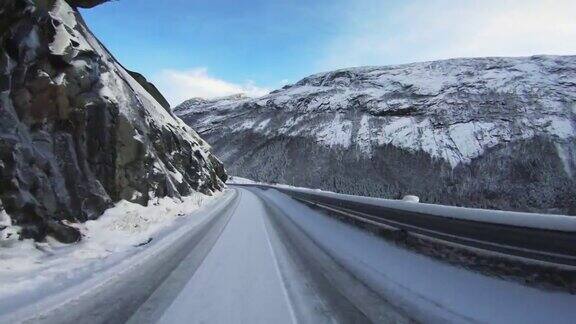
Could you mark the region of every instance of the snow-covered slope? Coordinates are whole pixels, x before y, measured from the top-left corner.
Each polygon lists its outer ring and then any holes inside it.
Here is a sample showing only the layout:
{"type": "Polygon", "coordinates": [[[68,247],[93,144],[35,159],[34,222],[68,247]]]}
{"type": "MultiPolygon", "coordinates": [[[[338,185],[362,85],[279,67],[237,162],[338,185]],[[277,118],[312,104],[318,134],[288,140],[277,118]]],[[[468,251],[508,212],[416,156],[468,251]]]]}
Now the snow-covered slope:
{"type": "Polygon", "coordinates": [[[235,98],[198,102],[186,102],[174,112],[199,131],[215,148],[216,153],[223,158],[232,174],[262,181],[273,181],[351,193],[393,197],[412,192],[427,201],[484,207],[565,212],[576,213],[576,203],[572,197],[576,167],[576,56],[534,56],[525,58],[486,58],[458,59],[393,66],[352,68],[314,75],[257,99],[235,98]]]}
{"type": "Polygon", "coordinates": [[[249,101],[251,99],[249,97],[243,94],[237,94],[213,99],[206,99],[197,97],[185,101],[176,107],[174,109],[174,113],[178,115],[186,115],[193,112],[201,110],[212,111],[217,110],[220,108],[226,109],[230,104],[234,105],[240,103],[249,101]]]}
{"type": "Polygon", "coordinates": [[[90,7],[106,1],[102,0],[34,1],[3,0],[0,6],[0,198],[14,225],[21,227],[21,237],[42,240],[49,234],[64,242],[72,242],[80,239],[80,233],[66,223],[95,219],[114,202],[124,199],[144,204],[153,197],[178,197],[198,191],[209,195],[224,187],[225,175],[222,165],[209,151],[210,147],[189,127],[159,103],[161,96],[142,76],[125,70],[87,28],[75,6],[90,7]]]}

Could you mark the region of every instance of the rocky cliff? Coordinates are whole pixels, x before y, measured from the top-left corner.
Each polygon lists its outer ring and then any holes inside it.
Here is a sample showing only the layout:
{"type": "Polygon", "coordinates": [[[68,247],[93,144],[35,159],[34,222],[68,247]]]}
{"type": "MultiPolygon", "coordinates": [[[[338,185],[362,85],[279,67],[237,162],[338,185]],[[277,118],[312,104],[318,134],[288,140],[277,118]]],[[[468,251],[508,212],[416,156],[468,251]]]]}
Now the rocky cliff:
{"type": "Polygon", "coordinates": [[[176,197],[198,191],[208,194],[223,188],[226,177],[222,164],[209,152],[210,147],[190,128],[170,112],[158,91],[141,76],[124,69],[88,29],[75,7],[91,7],[106,1],[22,0],[3,0],[0,7],[0,200],[14,225],[19,225],[21,237],[41,240],[50,235],[66,243],[80,240],[80,233],[68,224],[96,218],[116,201],[123,199],[145,204],[153,197],[171,196],[176,197]]]}
{"type": "Polygon", "coordinates": [[[314,75],[257,99],[241,97],[228,97],[221,100],[190,100],[176,108],[174,112],[198,130],[203,137],[214,146],[216,154],[223,158],[231,174],[269,182],[277,182],[354,194],[395,198],[414,193],[427,202],[477,207],[576,214],[576,56],[535,56],[523,58],[488,58],[458,59],[393,66],[353,68],[314,75]]]}

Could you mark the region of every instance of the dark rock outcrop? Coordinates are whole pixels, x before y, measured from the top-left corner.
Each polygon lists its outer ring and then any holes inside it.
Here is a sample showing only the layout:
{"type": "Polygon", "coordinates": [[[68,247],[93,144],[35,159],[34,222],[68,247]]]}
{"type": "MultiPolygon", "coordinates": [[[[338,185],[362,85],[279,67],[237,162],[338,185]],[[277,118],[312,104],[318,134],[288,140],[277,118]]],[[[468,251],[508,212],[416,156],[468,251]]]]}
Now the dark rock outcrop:
{"type": "Polygon", "coordinates": [[[22,228],[21,237],[42,240],[49,234],[64,242],[73,242],[81,239],[78,231],[67,224],[96,218],[116,201],[124,199],[144,204],[151,198],[167,196],[176,197],[198,191],[208,194],[223,188],[226,176],[221,164],[209,151],[210,147],[191,129],[162,106],[162,96],[151,86],[143,86],[126,71],[89,31],[75,7],[90,7],[105,1],[82,1],[46,0],[42,1],[2,0],[0,14],[0,198],[13,223],[22,228]]]}
{"type": "Polygon", "coordinates": [[[70,5],[74,7],[85,8],[92,8],[99,5],[109,1],[111,0],[66,0],[70,5]]]}
{"type": "Polygon", "coordinates": [[[137,72],[131,71],[126,69],[127,72],[158,102],[167,112],[172,113],[169,102],[165,98],[153,83],[149,82],[143,75],[137,72]]]}

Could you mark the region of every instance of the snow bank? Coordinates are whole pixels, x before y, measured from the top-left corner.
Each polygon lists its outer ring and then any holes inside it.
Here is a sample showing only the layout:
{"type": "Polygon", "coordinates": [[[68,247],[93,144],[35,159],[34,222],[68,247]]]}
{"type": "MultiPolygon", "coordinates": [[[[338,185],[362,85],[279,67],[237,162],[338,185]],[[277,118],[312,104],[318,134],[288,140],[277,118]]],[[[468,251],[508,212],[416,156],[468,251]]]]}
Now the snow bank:
{"type": "MultiPolygon", "coordinates": [[[[37,295],[49,294],[93,275],[96,271],[101,270],[136,253],[149,242],[171,232],[177,226],[200,221],[202,214],[191,216],[192,212],[199,211],[219,200],[222,193],[217,193],[213,196],[195,193],[180,200],[169,198],[154,199],[146,206],[123,201],[105,212],[99,219],[80,224],[68,224],[80,229],[84,239],[79,243],[68,245],[60,243],[49,237],[46,242],[39,243],[32,240],[11,241],[10,244],[5,244],[6,240],[0,240],[0,312],[14,304],[23,303],[22,299],[37,298],[37,295]]],[[[0,224],[10,225],[3,210],[0,214],[0,224]]],[[[3,238],[5,231],[1,231],[3,238]]]]}
{"type": "Polygon", "coordinates": [[[158,199],[148,206],[144,206],[126,201],[121,201],[113,208],[108,210],[99,219],[87,222],[78,226],[85,235],[85,248],[79,251],[79,255],[90,258],[93,253],[106,255],[114,251],[120,251],[144,243],[163,228],[170,226],[177,217],[185,215],[200,208],[209,197],[198,192],[179,201],[171,198],[158,199]]]}

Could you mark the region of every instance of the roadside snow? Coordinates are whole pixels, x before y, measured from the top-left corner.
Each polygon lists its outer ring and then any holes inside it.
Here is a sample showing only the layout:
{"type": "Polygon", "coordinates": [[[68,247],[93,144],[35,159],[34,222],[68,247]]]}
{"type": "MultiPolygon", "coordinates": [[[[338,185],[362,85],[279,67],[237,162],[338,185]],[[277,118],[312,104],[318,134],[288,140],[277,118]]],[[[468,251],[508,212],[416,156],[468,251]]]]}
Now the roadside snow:
{"type": "MultiPolygon", "coordinates": [[[[170,231],[175,226],[184,222],[194,222],[202,217],[188,217],[192,212],[197,211],[207,204],[218,199],[223,193],[217,193],[213,196],[208,196],[197,192],[180,200],[169,198],[155,199],[149,202],[149,207],[125,201],[118,202],[115,207],[106,211],[99,219],[80,224],[69,224],[80,229],[83,236],[82,241],[76,244],[66,245],[48,237],[47,242],[39,243],[29,239],[11,242],[5,245],[6,240],[1,240],[0,253],[0,314],[14,305],[25,303],[27,299],[39,298],[38,295],[47,295],[94,275],[96,271],[104,269],[128,256],[138,252],[142,246],[170,231]]],[[[2,211],[0,215],[0,225],[10,225],[10,218],[2,211]]]]}
{"type": "Polygon", "coordinates": [[[144,206],[126,201],[121,201],[113,208],[106,211],[103,216],[96,220],[87,222],[79,227],[85,236],[85,248],[78,251],[77,255],[84,258],[90,258],[94,253],[106,255],[115,251],[120,251],[145,242],[155,234],[165,227],[170,226],[176,217],[185,215],[200,208],[207,199],[214,198],[200,193],[194,193],[193,195],[186,197],[181,201],[170,198],[159,199],[148,206],[144,206]]]}

